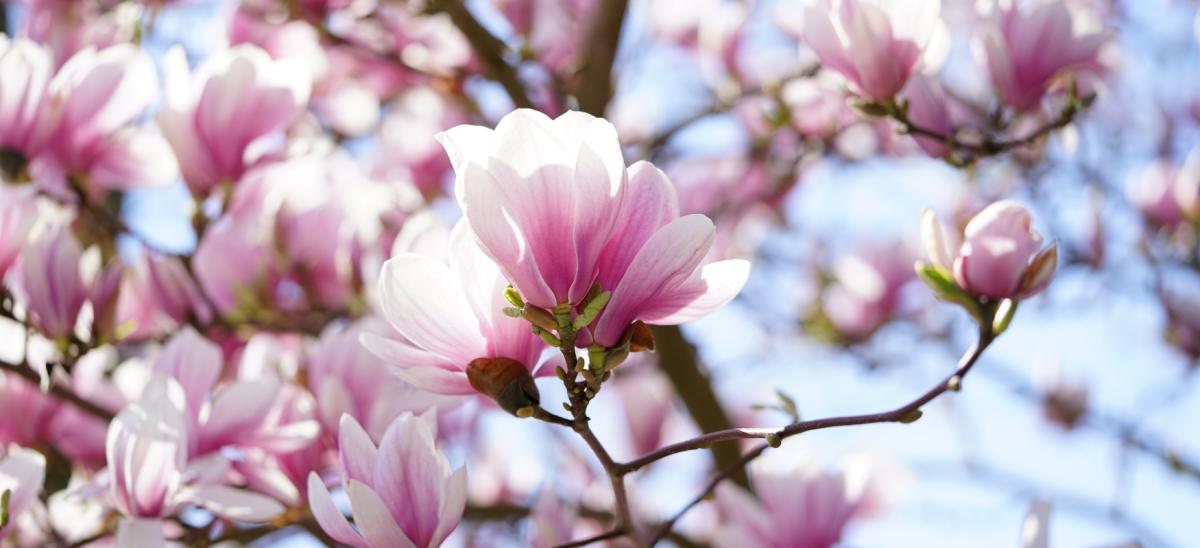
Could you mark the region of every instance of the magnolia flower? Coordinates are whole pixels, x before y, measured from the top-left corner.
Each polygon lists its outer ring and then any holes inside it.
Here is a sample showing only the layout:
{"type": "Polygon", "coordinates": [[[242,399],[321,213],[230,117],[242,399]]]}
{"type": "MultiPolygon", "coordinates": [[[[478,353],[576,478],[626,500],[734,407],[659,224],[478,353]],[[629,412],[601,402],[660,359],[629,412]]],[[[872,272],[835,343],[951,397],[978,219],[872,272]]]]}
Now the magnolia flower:
{"type": "Polygon", "coordinates": [[[674,392],[669,380],[655,367],[639,367],[632,373],[619,377],[615,383],[619,393],[631,446],[635,455],[644,455],[661,447],[672,415],[674,392]]]}
{"type": "Polygon", "coordinates": [[[44,393],[37,384],[14,373],[0,372],[0,444],[9,443],[28,446],[37,446],[47,442],[52,422],[61,410],[60,402],[52,395],[44,393]]]}
{"type": "Polygon", "coordinates": [[[605,244],[614,231],[627,180],[625,166],[614,127],[605,121],[580,112],[569,112],[552,121],[537,110],[519,109],[503,117],[494,131],[478,126],[458,126],[438,135],[456,171],[456,195],[480,245],[529,304],[549,309],[560,303],[578,304],[587,294],[595,281],[597,264],[605,244]]]}
{"type": "Polygon", "coordinates": [[[301,420],[287,424],[278,424],[277,416],[282,410],[277,405],[282,385],[278,379],[267,376],[254,379],[240,379],[217,386],[224,361],[219,347],[187,327],[172,337],[155,360],[154,371],[159,374],[174,379],[183,391],[183,407],[191,435],[188,441],[189,454],[193,456],[207,455],[226,446],[267,448],[281,453],[299,449],[316,437],[319,427],[315,420],[301,420]]]}
{"type": "Polygon", "coordinates": [[[569,112],[553,120],[536,111],[520,109],[502,118],[495,131],[475,126],[459,126],[440,135],[457,173],[456,192],[478,242],[528,304],[548,309],[565,302],[577,306],[596,283],[613,294],[592,335],[602,346],[615,344],[633,320],[666,324],[679,323],[701,317],[732,299],[745,283],[750,265],[744,261],[722,261],[700,267],[713,241],[713,223],[702,215],[679,216],[678,197],[666,175],[645,161],[626,169],[614,127],[605,121],[580,112],[569,112]]]}
{"type": "Polygon", "coordinates": [[[118,529],[117,546],[165,546],[160,518],[176,515],[185,505],[202,506],[220,517],[246,522],[265,522],[281,513],[284,509],[279,503],[265,496],[224,486],[190,482],[201,475],[187,469],[189,428],[182,406],[182,390],[175,380],[160,378],[149,385],[141,401],[127,407],[118,414],[109,427],[106,444],[110,493],[117,509],[125,516],[118,529]]]}
{"type": "Polygon", "coordinates": [[[940,0],[826,0],[806,7],[804,15],[804,39],[816,54],[822,65],[841,73],[849,82],[856,93],[874,101],[886,101],[900,91],[919,64],[923,54],[939,29],[940,0]]]}
{"type": "Polygon", "coordinates": [[[212,311],[206,299],[180,259],[176,257],[146,252],[124,278],[117,309],[118,323],[133,322],[133,337],[142,338],[168,332],[193,317],[206,324],[211,321],[212,311]]]}
{"type": "Polygon", "coordinates": [[[979,40],[988,71],[1002,102],[1020,111],[1026,111],[1035,107],[1046,92],[1053,78],[1065,69],[1094,61],[1107,35],[1100,32],[1086,32],[1076,27],[1066,4],[1057,1],[1019,2],[1000,2],[979,40]]]}
{"type": "MultiPolygon", "coordinates": [[[[27,160],[39,151],[48,133],[48,126],[41,122],[46,89],[54,72],[53,62],[50,53],[44,48],[28,40],[18,39],[11,41],[0,37],[0,149],[18,152],[27,160]]],[[[4,166],[6,171],[17,166],[4,166]]],[[[14,173],[6,173],[6,178],[11,177],[14,173]]]]}
{"type": "Polygon", "coordinates": [[[840,334],[852,340],[862,339],[870,335],[890,318],[899,301],[900,290],[913,276],[911,253],[902,245],[883,246],[877,245],[866,245],[854,253],[842,256],[834,263],[834,282],[822,296],[822,311],[840,334]]]}
{"type": "Polygon", "coordinates": [[[752,479],[757,500],[740,488],[724,483],[716,488],[716,502],[724,518],[714,543],[717,547],[822,548],[836,545],[841,538],[843,530],[851,520],[872,510],[875,502],[870,483],[870,472],[865,460],[852,460],[839,469],[829,469],[812,460],[792,461],[784,466],[766,466],[760,463],[752,470],[752,479]]]}
{"type": "Polygon", "coordinates": [[[1026,298],[1042,291],[1049,284],[1057,264],[1057,243],[1044,247],[1041,235],[1031,227],[1032,219],[1030,212],[1022,206],[1010,201],[1000,201],[990,205],[979,213],[967,224],[962,243],[958,245],[959,238],[946,230],[931,210],[925,210],[922,232],[926,250],[933,265],[952,273],[957,285],[971,295],[993,299],[1026,298]]]}
{"type": "Polygon", "coordinates": [[[45,457],[37,451],[14,446],[0,460],[0,494],[8,494],[7,522],[0,526],[0,539],[6,538],[8,532],[12,530],[8,525],[13,523],[36,504],[44,482],[45,472],[45,457]]]}
{"type": "Polygon", "coordinates": [[[37,239],[27,243],[22,253],[21,272],[22,287],[27,297],[32,323],[45,335],[52,338],[67,337],[73,334],[80,311],[91,291],[92,279],[85,279],[82,266],[83,252],[79,243],[67,228],[60,227],[43,234],[37,239]]]}
{"type": "Polygon", "coordinates": [[[98,51],[85,47],[65,63],[49,84],[39,123],[44,124],[49,132],[44,145],[30,167],[35,180],[41,185],[60,191],[66,187],[68,177],[84,174],[85,187],[91,198],[97,198],[106,189],[123,189],[138,185],[160,185],[169,183],[178,175],[165,141],[159,135],[135,123],[158,99],[157,78],[153,62],[147,53],[130,44],[120,44],[98,51]]]}
{"type": "MultiPolygon", "coordinates": [[[[36,194],[31,186],[15,187],[0,182],[0,281],[5,274],[15,263],[25,240],[36,219],[36,194]]],[[[0,87],[4,83],[0,81],[0,87]]]]}
{"type": "Polygon", "coordinates": [[[430,548],[439,546],[457,526],[463,514],[466,500],[466,468],[460,468],[452,472],[446,458],[436,449],[433,415],[417,417],[407,413],[397,418],[388,429],[377,447],[352,417],[343,416],[339,430],[339,474],[347,495],[356,527],[352,526],[337,508],[326,485],[314,471],[308,478],[309,504],[314,516],[325,532],[339,542],[358,547],[371,548],[409,547],[430,548]]]}
{"type": "MultiPolygon", "coordinates": [[[[394,331],[390,333],[364,333],[363,342],[370,351],[397,368],[399,377],[420,389],[442,394],[471,394],[479,390],[496,399],[509,385],[504,381],[492,391],[475,387],[470,378],[473,365],[482,365],[478,360],[505,360],[520,365],[520,380],[537,371],[544,343],[531,332],[527,321],[505,315],[504,281],[497,268],[476,245],[465,222],[460,221],[451,232],[448,264],[427,256],[407,252],[396,256],[384,264],[378,284],[382,311],[394,331]]],[[[537,391],[530,379],[512,385],[524,390],[537,391]]]]}
{"type": "Polygon", "coordinates": [[[156,119],[176,155],[183,177],[194,194],[206,195],[221,182],[235,182],[258,159],[253,155],[262,153],[261,139],[287,128],[304,109],[310,92],[311,80],[306,67],[297,59],[273,60],[257,46],[243,44],[212,55],[190,77],[182,48],[171,49],[164,62],[166,103],[156,119]]]}
{"type": "Polygon", "coordinates": [[[1161,158],[1152,162],[1142,170],[1135,172],[1126,181],[1126,195],[1130,202],[1140,211],[1147,221],[1160,226],[1172,226],[1182,222],[1186,217],[1177,198],[1177,190],[1182,184],[1182,179],[1190,177],[1200,180],[1200,162],[1196,162],[1195,169],[1183,170],[1161,158]]]}

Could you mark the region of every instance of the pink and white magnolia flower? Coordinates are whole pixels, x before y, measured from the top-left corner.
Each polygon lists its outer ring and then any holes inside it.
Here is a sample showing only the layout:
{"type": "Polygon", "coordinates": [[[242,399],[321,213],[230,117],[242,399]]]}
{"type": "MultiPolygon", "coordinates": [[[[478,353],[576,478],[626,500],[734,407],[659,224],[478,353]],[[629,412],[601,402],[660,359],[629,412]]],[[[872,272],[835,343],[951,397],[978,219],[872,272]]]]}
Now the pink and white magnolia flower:
{"type": "Polygon", "coordinates": [[[716,501],[724,519],[713,544],[722,548],[753,546],[772,548],[827,548],[838,543],[846,526],[855,518],[871,511],[876,504],[869,466],[865,460],[852,459],[835,469],[829,469],[819,462],[807,459],[798,461],[793,460],[784,465],[759,461],[752,469],[752,480],[757,500],[741,488],[725,483],[716,488],[716,501]]]}
{"type": "Polygon", "coordinates": [[[158,99],[157,78],[153,62],[147,53],[130,44],[120,44],[98,51],[89,47],[78,52],[65,63],[49,83],[38,123],[48,132],[43,147],[32,160],[30,170],[38,184],[60,192],[69,184],[67,178],[81,176],[89,197],[98,199],[105,190],[168,184],[179,175],[165,142],[159,134],[138,123],[140,118],[158,99]]]}
{"type": "Polygon", "coordinates": [[[164,62],[165,82],[165,103],[156,120],[176,154],[183,177],[194,194],[203,196],[223,182],[235,182],[264,152],[262,140],[289,127],[304,109],[310,92],[311,78],[302,61],[295,59],[272,60],[268,54],[255,45],[243,44],[212,55],[190,76],[182,49],[171,49],[164,62]]]}
{"type": "Polygon", "coordinates": [[[109,427],[106,444],[109,489],[115,506],[125,516],[118,529],[117,544],[121,546],[166,546],[160,518],[176,515],[184,506],[195,505],[203,507],[224,518],[247,522],[264,522],[282,513],[284,507],[271,498],[226,486],[204,483],[202,474],[188,468],[189,425],[183,409],[183,390],[175,380],[160,377],[149,385],[140,402],[132,404],[118,414],[109,427]]]}
{"type": "Polygon", "coordinates": [[[314,471],[309,477],[309,506],[324,531],[339,542],[362,548],[431,548],[439,546],[459,524],[465,508],[467,489],[465,466],[452,472],[447,459],[438,450],[435,443],[435,418],[431,413],[419,417],[406,413],[395,419],[377,447],[353,417],[343,416],[339,430],[339,476],[348,496],[356,529],[338,510],[326,485],[314,471]]]}
{"type": "Polygon", "coordinates": [[[952,273],[957,285],[969,294],[994,299],[1025,298],[1041,292],[1049,284],[1057,265],[1057,242],[1044,247],[1041,235],[1032,228],[1032,216],[1026,208],[1012,201],[1000,201],[989,205],[968,222],[962,239],[948,232],[930,209],[925,211],[922,229],[924,243],[931,263],[952,273]]]}
{"type": "Polygon", "coordinates": [[[618,213],[628,179],[615,128],[606,121],[580,112],[568,112],[553,120],[534,110],[519,109],[503,117],[494,131],[480,126],[458,126],[438,135],[456,171],[456,195],[480,245],[529,304],[549,309],[561,303],[578,304],[587,294],[595,281],[597,264],[604,246],[618,223],[618,213]]]}
{"type": "MultiPolygon", "coordinates": [[[[1126,195],[1130,202],[1140,211],[1147,221],[1159,226],[1173,226],[1184,221],[1187,215],[1183,206],[1189,186],[1200,189],[1200,154],[1195,154],[1182,166],[1174,165],[1164,159],[1155,160],[1143,169],[1131,175],[1126,184],[1126,195]]],[[[1190,202],[1200,201],[1200,195],[1192,198],[1190,202]]]]}
{"type": "Polygon", "coordinates": [[[476,393],[468,378],[467,369],[478,358],[505,358],[516,361],[533,374],[548,374],[548,368],[538,368],[544,344],[531,330],[526,320],[506,316],[502,311],[508,304],[503,295],[506,283],[495,264],[486,257],[473,239],[465,221],[460,221],[452,230],[447,263],[424,255],[405,253],[393,257],[384,264],[379,282],[380,301],[383,314],[394,331],[363,334],[362,343],[374,354],[397,368],[397,375],[417,388],[440,394],[461,395],[476,393]]]}
{"type": "MultiPolygon", "coordinates": [[[[908,115],[910,120],[919,127],[930,130],[948,137],[953,135],[954,131],[946,101],[947,97],[939,84],[929,77],[922,75],[917,75],[910,80],[903,93],[909,105],[908,115]]],[[[950,151],[944,142],[925,136],[913,135],[913,139],[922,150],[931,157],[940,158],[946,156],[950,151]]]]}
{"type": "Polygon", "coordinates": [[[50,426],[62,409],[59,401],[53,396],[43,392],[38,385],[14,373],[0,372],[0,444],[9,443],[27,446],[36,446],[49,442],[50,426]]]}
{"type": "Polygon", "coordinates": [[[117,310],[118,324],[133,322],[134,330],[130,336],[139,339],[169,332],[174,328],[185,323],[193,317],[205,324],[211,321],[212,310],[193,278],[178,257],[157,254],[147,251],[129,271],[122,283],[117,310]]]}
{"type": "Polygon", "coordinates": [[[580,112],[568,112],[553,120],[538,112],[522,108],[505,116],[494,131],[476,126],[459,126],[440,135],[457,173],[456,192],[480,247],[491,257],[527,303],[548,309],[565,302],[577,306],[596,283],[613,294],[593,333],[596,343],[614,345],[633,320],[669,324],[693,320],[725,304],[739,292],[749,273],[746,261],[721,261],[700,267],[713,242],[714,224],[704,215],[679,216],[678,196],[667,177],[652,165],[641,161],[626,170],[615,129],[608,122],[580,112]]]}
{"type": "Polygon", "coordinates": [[[0,281],[17,260],[24,242],[34,224],[37,212],[36,194],[31,186],[11,186],[0,182],[0,281]]]}
{"type": "Polygon", "coordinates": [[[1033,1],[1029,2],[1001,1],[979,37],[979,50],[984,58],[991,80],[1003,102],[1019,111],[1027,111],[1037,106],[1049,87],[1053,78],[1067,69],[1095,61],[1101,46],[1107,39],[1107,34],[1100,32],[1089,32],[1078,28],[1066,4],[1058,1],[1033,1]]]}
{"type": "Polygon", "coordinates": [[[805,8],[803,37],[824,66],[837,71],[847,79],[855,92],[868,99],[882,101],[890,99],[904,87],[910,76],[918,67],[925,51],[939,30],[940,0],[823,0],[805,8]]]}
{"type": "Polygon", "coordinates": [[[187,326],[172,337],[156,359],[154,365],[155,372],[178,382],[183,391],[184,408],[191,436],[188,441],[189,454],[194,457],[210,454],[224,447],[259,447],[284,452],[299,449],[315,438],[320,428],[315,420],[303,420],[280,425],[276,419],[281,410],[276,404],[281,392],[281,381],[269,376],[251,379],[240,379],[218,385],[224,361],[219,347],[187,326]]]}
{"type": "Polygon", "coordinates": [[[7,523],[0,527],[0,539],[6,538],[8,533],[12,531],[12,525],[28,510],[39,504],[38,496],[41,492],[45,476],[45,457],[39,452],[14,445],[0,460],[0,494],[8,493],[7,523]]]}
{"type": "Polygon", "coordinates": [[[84,253],[74,235],[66,227],[58,227],[44,233],[37,239],[26,243],[21,259],[21,286],[27,298],[32,322],[44,335],[52,338],[67,337],[73,334],[82,307],[91,292],[93,275],[86,277],[82,263],[84,253]]]}

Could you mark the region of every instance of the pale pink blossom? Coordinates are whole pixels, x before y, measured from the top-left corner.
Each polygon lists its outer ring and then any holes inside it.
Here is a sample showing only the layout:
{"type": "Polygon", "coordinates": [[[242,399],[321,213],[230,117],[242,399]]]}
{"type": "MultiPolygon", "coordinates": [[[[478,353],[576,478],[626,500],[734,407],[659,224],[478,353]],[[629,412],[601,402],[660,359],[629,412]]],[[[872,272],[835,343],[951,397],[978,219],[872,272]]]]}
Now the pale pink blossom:
{"type": "Polygon", "coordinates": [[[394,100],[394,109],[389,111],[380,128],[379,134],[381,151],[378,171],[387,177],[408,180],[426,194],[434,194],[441,190],[451,163],[433,135],[465,121],[465,114],[446,97],[429,88],[415,88],[405,92],[394,100]]]}
{"type": "Polygon", "coordinates": [[[92,279],[84,276],[83,250],[73,234],[66,227],[60,227],[44,233],[35,240],[27,242],[21,256],[21,286],[27,298],[32,322],[42,333],[51,338],[61,338],[73,335],[80,312],[92,289],[92,279]]]}
{"type": "Polygon", "coordinates": [[[869,336],[891,317],[899,303],[900,289],[914,277],[912,266],[913,256],[903,245],[891,245],[867,244],[850,254],[844,255],[835,262],[833,273],[834,281],[822,297],[822,310],[839,333],[851,340],[858,340],[869,336]]]}
{"type": "Polygon", "coordinates": [[[643,455],[661,447],[672,415],[674,392],[669,380],[654,367],[641,367],[618,378],[615,384],[619,393],[631,446],[635,455],[643,455]]]}
{"type": "Polygon", "coordinates": [[[174,380],[160,377],[149,385],[140,402],[132,404],[119,413],[109,426],[106,444],[108,485],[113,503],[124,516],[118,529],[117,544],[123,546],[165,546],[160,518],[176,515],[184,506],[199,505],[224,518],[247,522],[264,522],[283,512],[283,506],[266,496],[201,481],[204,475],[188,468],[189,425],[182,406],[182,390],[174,380]]]}
{"type": "Polygon", "coordinates": [[[0,538],[5,538],[13,530],[12,525],[28,511],[40,504],[38,498],[41,492],[45,476],[45,457],[40,453],[34,450],[13,446],[0,460],[0,494],[8,494],[7,523],[0,527],[0,538]]]}
{"type": "Polygon", "coordinates": [[[55,66],[61,65],[74,54],[87,47],[102,48],[131,41],[140,22],[142,7],[129,3],[120,3],[114,6],[104,6],[100,2],[77,0],[21,0],[27,6],[18,26],[18,35],[45,45],[54,55],[55,66]]]}
{"type": "Polygon", "coordinates": [[[1007,1],[1000,4],[985,25],[979,37],[982,52],[991,80],[1003,102],[1019,111],[1026,111],[1036,107],[1056,76],[1068,69],[1095,62],[1101,46],[1107,39],[1107,33],[1084,30],[1074,20],[1066,4],[1055,1],[1035,1],[1025,2],[1007,1]]]}
{"type": "Polygon", "coordinates": [[[957,285],[970,294],[993,299],[1026,298],[1042,291],[1052,279],[1057,263],[1057,243],[1044,246],[1041,235],[1032,228],[1032,215],[1022,206],[1010,201],[1000,201],[990,205],[977,214],[966,226],[961,245],[956,244],[961,239],[945,229],[932,211],[927,210],[924,216],[922,230],[924,242],[931,264],[952,273],[957,285]]]}
{"type": "MultiPolygon", "coordinates": [[[[117,366],[118,355],[116,349],[110,346],[104,346],[92,350],[78,359],[71,370],[70,387],[75,394],[114,414],[139,397],[150,377],[149,368],[141,364],[139,360],[133,360],[117,366]]],[[[55,448],[76,463],[88,469],[99,469],[105,465],[105,439],[108,426],[107,422],[72,405],[60,405],[49,427],[49,432],[54,441],[55,448]]]]}
{"type": "Polygon", "coordinates": [[[516,361],[532,373],[537,373],[544,342],[531,333],[528,321],[504,315],[503,308],[509,305],[502,295],[506,284],[496,267],[476,245],[465,222],[460,221],[451,232],[447,264],[431,257],[410,253],[399,254],[384,264],[379,283],[381,308],[392,329],[376,333],[364,333],[363,342],[370,351],[397,368],[396,374],[417,388],[441,394],[456,395],[477,393],[468,380],[467,369],[477,358],[505,358],[516,361]]]}
{"type": "Polygon", "coordinates": [[[466,500],[466,467],[452,471],[447,460],[437,449],[432,416],[415,416],[404,413],[391,424],[377,447],[353,418],[344,415],[339,430],[339,477],[348,497],[355,526],[351,525],[336,506],[326,485],[314,471],[309,477],[309,506],[324,531],[339,542],[359,547],[374,548],[408,547],[429,548],[439,546],[457,526],[464,511],[466,500]]]}
{"type": "Polygon", "coordinates": [[[846,527],[853,519],[871,511],[875,503],[869,466],[862,460],[850,460],[838,468],[828,468],[817,461],[806,459],[797,461],[793,459],[784,466],[759,462],[751,471],[756,499],[741,488],[728,483],[720,484],[716,491],[716,501],[724,519],[715,539],[715,545],[724,548],[755,546],[767,548],[827,548],[838,544],[846,527]]]}
{"type": "Polygon", "coordinates": [[[920,64],[923,54],[939,29],[940,0],[823,0],[805,8],[803,37],[816,54],[822,65],[841,73],[857,93],[868,99],[879,101],[889,100],[899,92],[920,64]]]}
{"type": "Polygon", "coordinates": [[[90,198],[97,199],[107,190],[166,184],[175,179],[178,173],[164,139],[150,128],[139,124],[140,119],[158,99],[157,77],[153,62],[147,53],[130,44],[119,44],[98,51],[89,47],[79,51],[62,66],[49,84],[39,121],[49,132],[42,149],[32,160],[30,170],[38,184],[61,193],[68,184],[68,178],[83,176],[84,187],[90,198]]]}
{"type": "Polygon", "coordinates": [[[212,55],[190,75],[182,49],[172,49],[164,62],[165,82],[165,103],[156,120],[176,154],[183,177],[194,194],[204,196],[221,183],[233,183],[260,158],[264,151],[260,143],[288,128],[304,109],[310,92],[311,78],[303,62],[295,59],[272,60],[267,53],[253,45],[243,44],[212,55]]]}
{"type": "MultiPolygon", "coordinates": [[[[46,91],[54,72],[51,56],[46,49],[28,40],[18,39],[10,41],[0,37],[0,148],[21,154],[26,161],[40,150],[50,129],[43,121],[43,105],[46,100],[46,91]]],[[[15,173],[5,173],[5,179],[11,178],[15,173]]],[[[24,166],[6,166],[6,170],[11,168],[24,166]]]]}
{"type": "Polygon", "coordinates": [[[167,332],[193,318],[205,324],[212,320],[212,309],[180,258],[146,251],[124,278],[119,299],[117,313],[119,324],[133,323],[131,337],[139,339],[167,332]]]}
{"type": "Polygon", "coordinates": [[[562,73],[571,69],[578,60],[581,42],[579,38],[586,32],[597,2],[593,0],[494,0],[498,7],[517,33],[525,37],[529,48],[537,57],[539,62],[551,72],[562,73]]]}
{"type": "MultiPolygon", "coordinates": [[[[31,186],[12,186],[0,182],[0,282],[17,260],[20,254],[22,247],[36,219],[36,194],[31,186]]],[[[0,78],[0,86],[3,86],[2,76],[0,78]]]]}
{"type": "Polygon", "coordinates": [[[14,373],[0,372],[0,443],[10,443],[27,446],[37,446],[49,442],[50,425],[62,408],[59,401],[53,396],[43,392],[38,385],[14,373]]]}
{"type": "Polygon", "coordinates": [[[593,286],[598,258],[616,224],[627,176],[615,129],[607,122],[579,112],[569,112],[553,120],[536,111],[521,108],[505,116],[493,130],[477,126],[458,126],[439,135],[456,170],[456,195],[483,250],[499,265],[500,269],[528,303],[549,309],[560,303],[578,304],[593,286]]]}
{"type": "Polygon", "coordinates": [[[1141,170],[1134,173],[1127,179],[1126,194],[1129,200],[1149,222],[1161,226],[1173,226],[1185,220],[1185,213],[1180,205],[1178,188],[1184,184],[1182,178],[1191,177],[1200,180],[1200,169],[1192,169],[1190,173],[1164,159],[1157,159],[1141,170]]]}
{"type": "Polygon", "coordinates": [[[188,440],[189,454],[193,456],[207,455],[226,447],[259,447],[282,453],[302,448],[316,437],[320,426],[311,419],[282,424],[278,420],[279,414],[287,411],[278,405],[282,387],[280,380],[269,376],[237,379],[229,382],[218,383],[224,361],[219,347],[187,327],[172,337],[154,361],[154,372],[177,382],[182,390],[183,406],[191,435],[188,440]]]}

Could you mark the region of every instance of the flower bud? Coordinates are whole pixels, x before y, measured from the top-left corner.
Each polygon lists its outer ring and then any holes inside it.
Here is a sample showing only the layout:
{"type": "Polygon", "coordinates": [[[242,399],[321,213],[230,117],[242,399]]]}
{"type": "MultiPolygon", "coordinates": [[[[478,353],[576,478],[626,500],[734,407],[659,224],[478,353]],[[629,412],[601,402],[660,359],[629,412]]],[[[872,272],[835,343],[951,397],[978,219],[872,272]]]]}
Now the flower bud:
{"type": "Polygon", "coordinates": [[[540,395],[532,377],[526,367],[514,359],[502,358],[479,358],[470,362],[467,369],[467,375],[470,385],[479,392],[492,398],[504,410],[516,416],[521,408],[539,405],[540,395]]]}

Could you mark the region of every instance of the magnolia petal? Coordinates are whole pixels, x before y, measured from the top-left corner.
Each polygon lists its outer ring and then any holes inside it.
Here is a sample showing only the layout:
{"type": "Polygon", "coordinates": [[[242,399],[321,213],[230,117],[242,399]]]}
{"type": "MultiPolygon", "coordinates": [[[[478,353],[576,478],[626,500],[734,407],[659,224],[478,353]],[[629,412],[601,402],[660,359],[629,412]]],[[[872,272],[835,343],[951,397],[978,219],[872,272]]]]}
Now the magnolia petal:
{"type": "Polygon", "coordinates": [[[748,279],[750,272],[750,262],[743,260],[727,260],[712,263],[704,266],[688,281],[678,287],[659,295],[648,302],[639,319],[647,323],[662,325],[675,325],[696,320],[705,316],[722,307],[738,295],[748,279]]]}
{"type": "Polygon", "coordinates": [[[222,485],[199,485],[184,489],[179,496],[180,500],[196,504],[207,509],[217,515],[229,519],[243,522],[258,523],[266,522],[282,514],[285,509],[281,503],[267,496],[222,485]]]}
{"type": "Polygon", "coordinates": [[[365,548],[369,545],[359,532],[354,529],[346,518],[337,508],[328,489],[315,471],[309,474],[307,490],[309,505],[313,515],[322,529],[334,539],[339,542],[361,548],[365,548]]]}
{"type": "Polygon", "coordinates": [[[347,485],[347,494],[350,499],[355,520],[370,548],[416,548],[415,544],[409,539],[399,527],[383,502],[375,492],[365,484],[358,481],[350,480],[347,485]]]}

